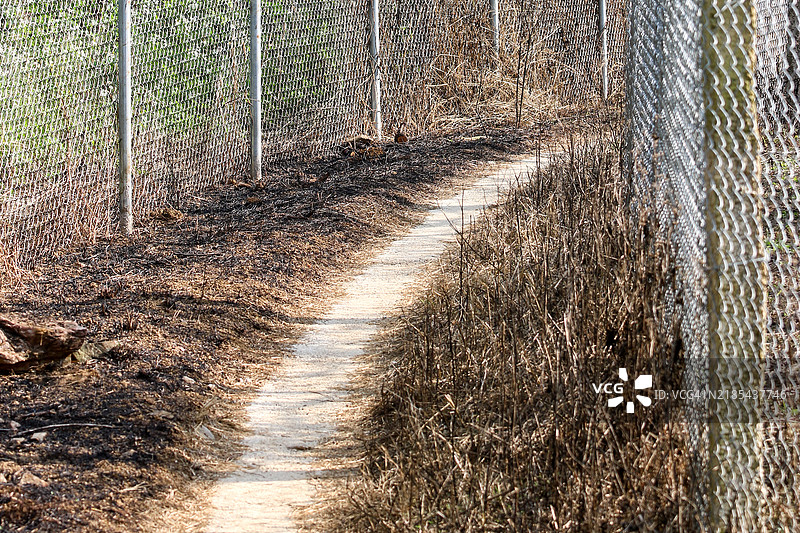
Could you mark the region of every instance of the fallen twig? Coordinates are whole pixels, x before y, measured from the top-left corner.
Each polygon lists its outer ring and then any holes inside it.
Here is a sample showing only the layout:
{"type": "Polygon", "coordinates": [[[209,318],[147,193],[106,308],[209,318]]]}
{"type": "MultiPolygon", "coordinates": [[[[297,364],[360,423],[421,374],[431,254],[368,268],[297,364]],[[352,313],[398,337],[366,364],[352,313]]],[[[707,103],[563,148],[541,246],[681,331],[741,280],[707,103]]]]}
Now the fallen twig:
{"type": "Polygon", "coordinates": [[[54,424],[35,428],[23,431],[16,434],[16,436],[23,436],[45,430],[72,427],[93,427],[115,429],[120,426],[98,424],[90,423],[66,423],[64,424],[54,424]]]}

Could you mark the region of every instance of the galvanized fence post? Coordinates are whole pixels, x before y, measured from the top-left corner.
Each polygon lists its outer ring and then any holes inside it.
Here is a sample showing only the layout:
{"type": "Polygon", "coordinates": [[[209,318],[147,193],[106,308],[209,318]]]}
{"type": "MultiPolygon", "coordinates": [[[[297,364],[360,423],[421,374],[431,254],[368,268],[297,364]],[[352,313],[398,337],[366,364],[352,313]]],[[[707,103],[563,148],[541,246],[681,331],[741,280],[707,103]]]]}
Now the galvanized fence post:
{"type": "Polygon", "coordinates": [[[767,322],[767,263],[762,226],[764,213],[755,86],[755,51],[756,17],[754,0],[704,0],[703,19],[703,39],[705,130],[707,160],[705,169],[708,291],[709,387],[711,391],[729,391],[732,398],[710,399],[709,458],[709,531],[761,531],[763,492],[761,469],[763,441],[760,432],[761,398],[757,393],[752,399],[736,401],[738,391],[760,391],[766,346],[767,322]]]}
{"type": "Polygon", "coordinates": [[[607,100],[608,96],[609,83],[608,76],[608,43],[606,26],[607,22],[607,0],[599,0],[598,19],[598,31],[600,36],[601,56],[602,78],[602,94],[603,100],[607,100]]]}
{"type": "Polygon", "coordinates": [[[499,34],[500,34],[499,11],[499,0],[490,0],[490,11],[493,35],[493,43],[495,54],[499,57],[500,47],[500,39],[499,34]]]}
{"type": "Polygon", "coordinates": [[[261,31],[261,0],[251,0],[250,27],[250,93],[251,115],[251,179],[255,181],[261,177],[262,161],[262,115],[261,111],[262,89],[261,80],[262,76],[261,31]]]}
{"type": "Polygon", "coordinates": [[[373,67],[371,99],[373,122],[376,132],[377,141],[382,139],[381,92],[380,45],[379,4],[379,0],[372,0],[371,4],[370,21],[370,51],[372,59],[372,67],[373,67]]]}
{"type": "Polygon", "coordinates": [[[120,230],[124,233],[129,235],[133,232],[132,209],[132,177],[131,134],[131,66],[130,56],[131,44],[131,0],[118,0],[118,26],[119,38],[118,42],[119,82],[118,120],[119,160],[118,200],[119,206],[120,230]]]}

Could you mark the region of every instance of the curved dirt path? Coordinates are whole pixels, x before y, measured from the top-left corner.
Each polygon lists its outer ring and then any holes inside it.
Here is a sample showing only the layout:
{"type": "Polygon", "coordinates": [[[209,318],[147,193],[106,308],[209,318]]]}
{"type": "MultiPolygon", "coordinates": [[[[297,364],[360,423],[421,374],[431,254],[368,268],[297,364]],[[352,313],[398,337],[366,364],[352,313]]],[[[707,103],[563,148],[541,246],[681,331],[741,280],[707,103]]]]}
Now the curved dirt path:
{"type": "Polygon", "coordinates": [[[478,216],[483,208],[496,202],[500,191],[506,189],[515,176],[537,166],[535,158],[499,166],[488,176],[444,201],[428,213],[424,222],[413,229],[404,237],[392,243],[368,264],[364,272],[346,284],[344,297],[336,302],[323,318],[309,328],[293,348],[294,357],[284,359],[278,372],[261,390],[248,409],[250,434],[243,440],[248,449],[239,462],[239,469],[219,482],[212,497],[207,533],[264,533],[296,531],[293,510],[311,503],[314,489],[309,480],[316,476],[311,449],[335,433],[338,414],[345,411],[351,374],[357,369],[355,361],[378,330],[378,322],[395,312],[404,293],[421,273],[424,265],[438,257],[447,242],[454,239],[456,230],[478,216]]]}

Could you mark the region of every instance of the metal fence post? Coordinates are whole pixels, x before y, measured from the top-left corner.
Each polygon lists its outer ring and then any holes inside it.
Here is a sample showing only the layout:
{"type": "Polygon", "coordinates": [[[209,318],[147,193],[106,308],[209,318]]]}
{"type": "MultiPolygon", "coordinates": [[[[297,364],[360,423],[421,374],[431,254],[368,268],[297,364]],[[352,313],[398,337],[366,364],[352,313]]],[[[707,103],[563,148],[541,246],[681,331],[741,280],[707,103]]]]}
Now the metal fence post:
{"type": "Polygon", "coordinates": [[[131,71],[130,53],[131,45],[131,0],[118,0],[118,23],[119,39],[118,43],[119,75],[118,130],[119,142],[119,170],[118,193],[120,228],[122,232],[129,235],[133,232],[132,209],[132,167],[131,144],[131,71]]]}
{"type": "Polygon", "coordinates": [[[261,31],[261,0],[251,0],[250,41],[250,93],[251,115],[251,179],[255,181],[261,177],[262,161],[262,116],[261,111],[262,89],[261,80],[262,76],[261,31]]]}
{"type": "Polygon", "coordinates": [[[493,43],[495,54],[499,56],[500,48],[500,40],[499,35],[500,31],[499,16],[499,0],[490,0],[490,11],[493,35],[493,43]]]}
{"type": "Polygon", "coordinates": [[[786,63],[787,66],[785,71],[788,78],[785,82],[786,92],[786,97],[788,102],[794,102],[794,113],[800,113],[800,4],[800,0],[789,0],[787,7],[788,11],[787,22],[787,44],[785,53],[786,63]]]}
{"type": "Polygon", "coordinates": [[[600,37],[602,74],[602,95],[604,101],[608,98],[608,43],[606,26],[607,20],[607,0],[599,0],[599,12],[598,29],[600,37]]]}
{"type": "Polygon", "coordinates": [[[379,4],[379,0],[372,0],[370,18],[370,51],[372,58],[372,65],[373,69],[371,99],[374,126],[376,131],[376,139],[381,141],[382,135],[381,93],[380,45],[379,4]]]}
{"type": "Polygon", "coordinates": [[[763,503],[761,416],[761,397],[735,402],[737,391],[760,391],[766,345],[767,319],[767,282],[766,257],[762,226],[764,213],[755,89],[755,49],[756,17],[754,0],[703,0],[703,43],[706,164],[705,168],[708,292],[709,387],[711,391],[732,391],[731,398],[710,400],[709,455],[709,513],[710,531],[761,531],[760,507],[763,503]]]}

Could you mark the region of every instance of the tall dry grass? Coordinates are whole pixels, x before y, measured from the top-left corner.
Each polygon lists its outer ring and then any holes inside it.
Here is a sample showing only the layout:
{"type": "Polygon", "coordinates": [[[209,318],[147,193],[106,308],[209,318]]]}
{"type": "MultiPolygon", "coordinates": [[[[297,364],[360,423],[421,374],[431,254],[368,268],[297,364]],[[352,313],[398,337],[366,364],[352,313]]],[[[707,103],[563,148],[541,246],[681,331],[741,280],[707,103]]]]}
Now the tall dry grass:
{"type": "MultiPolygon", "coordinates": [[[[526,125],[599,104],[598,95],[588,89],[575,96],[573,60],[562,47],[555,47],[552,34],[564,30],[551,25],[560,5],[522,0],[503,1],[500,11],[500,52],[495,53],[489,13],[489,2],[475,2],[471,0],[447,0],[432,6],[421,7],[412,17],[397,6],[386,8],[382,49],[384,104],[384,119],[389,130],[394,130],[403,122],[411,133],[454,130],[478,124],[505,125],[526,125]],[[396,29],[404,20],[404,16],[416,22],[412,38],[396,29]],[[396,19],[391,15],[401,13],[396,19]]],[[[563,38],[576,39],[567,46],[596,54],[594,35],[573,36],[565,34],[563,38]]],[[[560,20],[566,29],[570,21],[560,20]]]]}
{"type": "Polygon", "coordinates": [[[607,395],[597,394],[590,385],[616,381],[619,366],[632,374],[653,373],[655,389],[680,389],[680,346],[664,325],[663,292],[671,275],[664,247],[648,215],[632,221],[628,207],[630,190],[619,170],[619,142],[613,134],[591,148],[572,148],[568,156],[527,178],[509,195],[506,204],[484,216],[445,258],[441,274],[402,320],[382,356],[387,366],[379,396],[362,424],[360,473],[340,486],[329,509],[327,528],[338,531],[684,531],[693,529],[692,486],[684,427],[670,402],[662,401],[632,413],[607,407],[607,395]]]}

